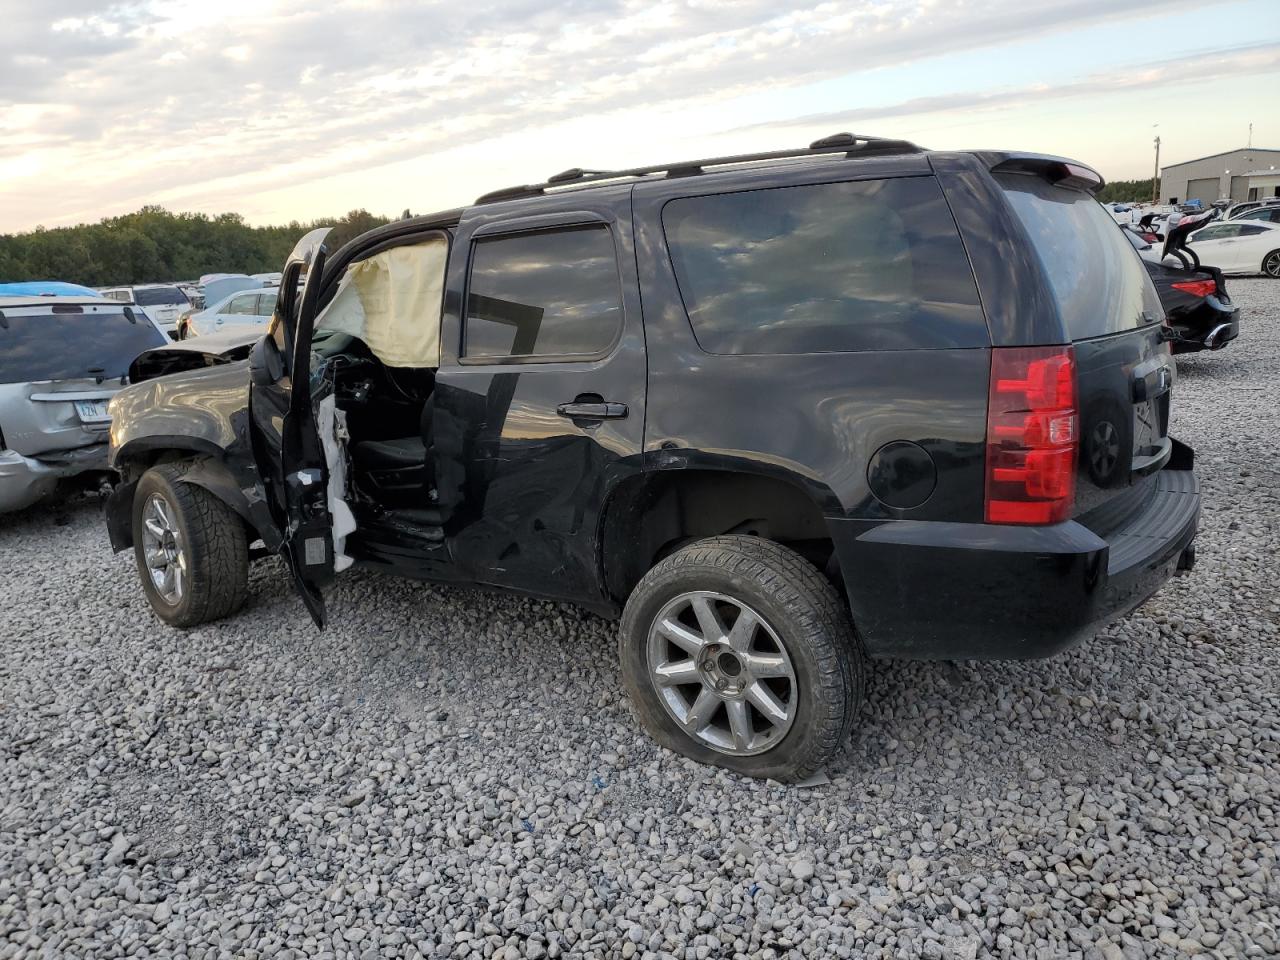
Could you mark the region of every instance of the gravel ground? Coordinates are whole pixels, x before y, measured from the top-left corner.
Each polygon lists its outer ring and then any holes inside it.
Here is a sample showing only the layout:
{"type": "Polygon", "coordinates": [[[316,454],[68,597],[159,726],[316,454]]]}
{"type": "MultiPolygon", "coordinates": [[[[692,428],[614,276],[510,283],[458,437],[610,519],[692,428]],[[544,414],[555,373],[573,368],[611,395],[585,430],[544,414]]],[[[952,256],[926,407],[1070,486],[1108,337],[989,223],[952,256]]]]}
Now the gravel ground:
{"type": "Polygon", "coordinates": [[[613,625],[567,606],[352,574],[334,594],[334,625],[322,635],[311,628],[273,561],[254,568],[251,605],[234,620],[180,634],[152,618],[127,555],[111,555],[95,502],[0,517],[4,580],[0,622],[0,956],[359,957],[1067,957],[1280,956],[1280,666],[1276,552],[1280,545],[1280,282],[1232,280],[1247,323],[1244,337],[1222,354],[1180,360],[1174,431],[1197,449],[1206,496],[1197,566],[1133,615],[1068,655],[1038,663],[876,664],[862,726],[823,784],[806,789],[749,781],[665,754],[639,732],[619,692],[613,625]]]}

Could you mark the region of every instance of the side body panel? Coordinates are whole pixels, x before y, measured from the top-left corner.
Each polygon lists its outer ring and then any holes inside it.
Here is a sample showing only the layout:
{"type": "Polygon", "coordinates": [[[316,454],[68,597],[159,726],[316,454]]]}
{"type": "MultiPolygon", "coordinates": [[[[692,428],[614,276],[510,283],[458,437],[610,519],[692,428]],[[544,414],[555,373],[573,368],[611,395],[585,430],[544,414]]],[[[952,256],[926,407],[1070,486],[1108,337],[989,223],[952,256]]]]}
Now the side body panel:
{"type": "Polygon", "coordinates": [[[559,197],[479,206],[468,211],[455,232],[448,271],[442,333],[442,360],[433,397],[437,487],[457,576],[483,584],[574,601],[599,608],[609,603],[601,578],[600,509],[615,486],[641,470],[645,407],[645,341],[636,276],[630,210],[630,185],[559,197]],[[470,258],[475,238],[600,223],[609,225],[617,258],[622,309],[621,334],[603,357],[586,360],[549,360],[475,363],[460,358],[470,258]],[[610,419],[572,419],[557,409],[585,395],[626,405],[625,417],[610,419]]]}
{"type": "Polygon", "coordinates": [[[1044,345],[1065,342],[1065,336],[1051,289],[1045,280],[1035,250],[1025,241],[1023,228],[985,166],[971,154],[932,154],[929,160],[942,186],[975,273],[993,345],[1002,346],[1044,345]]]}
{"type": "MultiPolygon", "coordinates": [[[[870,556],[859,550],[859,535],[895,521],[981,522],[983,510],[984,449],[989,352],[986,348],[763,355],[712,355],[700,349],[681,298],[662,229],[662,205],[690,188],[676,180],[636,188],[637,250],[650,356],[650,399],[645,441],[646,465],[655,472],[700,468],[759,474],[786,480],[806,491],[828,519],[855,624],[876,623],[858,579],[870,556]],[[909,509],[887,504],[873,492],[871,480],[881,449],[925,451],[936,479],[926,499],[909,509]]],[[[734,177],[730,190],[757,189],[839,179],[927,176],[930,170],[921,156],[825,165],[821,172],[806,168],[734,177]]],[[[871,631],[863,636],[873,654],[881,637],[890,646],[893,637],[871,631]]],[[[905,461],[887,471],[908,474],[905,461]]]]}
{"type": "MultiPolygon", "coordinates": [[[[876,521],[901,518],[969,521],[981,519],[988,352],[984,349],[903,350],[796,354],[713,354],[703,351],[695,338],[675,277],[662,226],[662,209],[671,199],[714,192],[710,176],[693,181],[667,180],[637,186],[635,196],[638,260],[650,359],[649,409],[645,440],[646,464],[657,471],[702,468],[754,473],[789,481],[805,490],[828,516],[876,521]],[[936,467],[937,483],[923,504],[907,509],[886,505],[871,492],[867,470],[876,451],[896,440],[922,446],[936,467]]],[[[781,167],[723,177],[723,192],[930,174],[924,157],[903,157],[781,167]]]]}

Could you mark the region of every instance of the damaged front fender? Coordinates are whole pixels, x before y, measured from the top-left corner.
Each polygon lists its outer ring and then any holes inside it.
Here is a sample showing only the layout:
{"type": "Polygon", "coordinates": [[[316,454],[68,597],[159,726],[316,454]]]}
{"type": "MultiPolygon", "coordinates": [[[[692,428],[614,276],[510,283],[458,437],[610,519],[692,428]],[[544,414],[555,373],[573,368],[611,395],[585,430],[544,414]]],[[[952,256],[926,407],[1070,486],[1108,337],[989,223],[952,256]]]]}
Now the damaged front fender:
{"type": "Polygon", "coordinates": [[[235,511],[272,552],[277,552],[283,538],[265,499],[265,488],[256,462],[247,413],[249,391],[247,362],[240,362],[169,375],[125,388],[113,398],[110,463],[121,475],[121,483],[107,502],[107,527],[112,546],[117,552],[132,545],[132,512],[134,489],[143,472],[157,463],[181,464],[183,481],[206,488],[235,511]]]}

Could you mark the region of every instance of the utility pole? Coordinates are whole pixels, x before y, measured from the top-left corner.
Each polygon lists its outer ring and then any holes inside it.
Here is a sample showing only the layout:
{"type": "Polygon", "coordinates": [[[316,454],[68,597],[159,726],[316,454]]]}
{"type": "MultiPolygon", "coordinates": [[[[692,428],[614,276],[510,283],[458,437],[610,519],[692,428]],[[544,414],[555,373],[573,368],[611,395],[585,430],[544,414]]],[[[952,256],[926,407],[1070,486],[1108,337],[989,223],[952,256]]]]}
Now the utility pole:
{"type": "Polygon", "coordinates": [[[1247,148],[1252,148],[1252,133],[1253,125],[1251,121],[1248,126],[1248,137],[1247,148]]]}
{"type": "Polygon", "coordinates": [[[1161,140],[1158,134],[1154,139],[1155,153],[1155,159],[1153,177],[1153,188],[1152,203],[1157,204],[1159,197],[1159,157],[1161,140]]]}

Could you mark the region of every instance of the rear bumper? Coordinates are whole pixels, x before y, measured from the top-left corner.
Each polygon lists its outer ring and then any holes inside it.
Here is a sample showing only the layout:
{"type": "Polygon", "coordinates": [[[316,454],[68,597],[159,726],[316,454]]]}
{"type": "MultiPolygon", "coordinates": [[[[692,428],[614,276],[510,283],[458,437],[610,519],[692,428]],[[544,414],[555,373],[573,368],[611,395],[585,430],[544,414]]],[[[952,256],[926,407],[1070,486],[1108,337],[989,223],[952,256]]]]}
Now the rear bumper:
{"type": "Polygon", "coordinates": [[[0,451],[0,512],[18,510],[30,505],[53,492],[58,479],[77,475],[88,471],[107,470],[107,444],[102,443],[63,451],[51,452],[39,458],[26,457],[12,450],[0,451]]]}
{"type": "Polygon", "coordinates": [[[1193,312],[1169,317],[1170,324],[1183,339],[1172,342],[1172,353],[1198,352],[1205,349],[1219,349],[1238,337],[1240,329],[1239,308],[1222,304],[1216,298],[1210,297],[1193,312]],[[1205,344],[1212,334],[1214,343],[1205,344]]]}
{"type": "Polygon", "coordinates": [[[1199,484],[1192,470],[1163,470],[1156,474],[1153,493],[1140,510],[1104,539],[1074,520],[1047,528],[893,520],[873,525],[862,521],[829,520],[850,599],[851,611],[868,652],[874,656],[922,659],[1020,659],[1046,657],[1070,647],[1144,602],[1171,576],[1196,535],[1200,506],[1199,484]]]}

